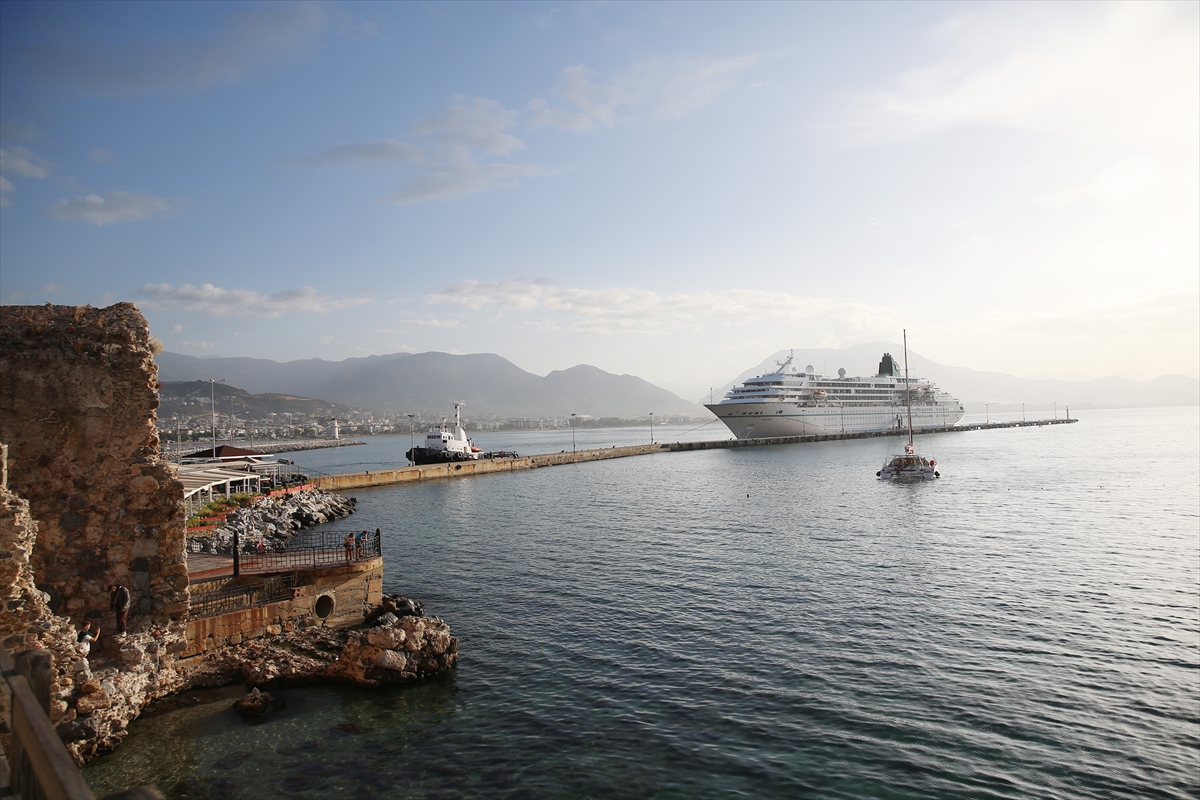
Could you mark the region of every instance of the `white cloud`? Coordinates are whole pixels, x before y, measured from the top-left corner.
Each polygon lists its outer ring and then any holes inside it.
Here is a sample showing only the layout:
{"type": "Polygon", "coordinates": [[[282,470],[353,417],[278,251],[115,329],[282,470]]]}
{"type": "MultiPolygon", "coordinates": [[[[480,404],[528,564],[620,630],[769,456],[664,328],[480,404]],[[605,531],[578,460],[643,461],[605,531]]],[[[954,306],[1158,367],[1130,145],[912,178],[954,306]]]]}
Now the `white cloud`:
{"type": "Polygon", "coordinates": [[[398,204],[406,204],[430,200],[444,200],[457,199],[467,194],[486,191],[499,187],[517,185],[520,177],[534,177],[554,174],[533,165],[493,164],[478,164],[468,161],[432,171],[416,173],[405,180],[391,201],[398,204]]]}
{"type": "Polygon", "coordinates": [[[216,342],[202,341],[193,342],[189,341],[185,341],[180,344],[183,349],[204,351],[213,349],[216,345],[216,342]]]}
{"type": "Polygon", "coordinates": [[[535,98],[528,103],[534,126],[585,132],[600,126],[609,128],[641,118],[656,120],[675,119],[699,111],[735,86],[740,76],[760,62],[758,55],[724,59],[696,59],[675,61],[651,60],[636,63],[609,82],[602,82],[600,73],[582,64],[563,68],[555,92],[568,107],[552,107],[544,98],[535,98]]]}
{"type": "MultiPolygon", "coordinates": [[[[889,330],[896,326],[891,312],[860,303],[836,303],[820,298],[803,298],[785,293],[743,289],[663,295],[653,291],[630,288],[584,289],[565,287],[547,279],[519,279],[484,283],[472,280],[461,281],[425,298],[426,304],[457,306],[475,311],[491,306],[522,311],[539,311],[538,326],[554,323],[544,317],[548,311],[573,319],[571,326],[575,332],[603,335],[659,335],[665,332],[701,328],[714,324],[726,325],[752,319],[758,322],[819,322],[849,333],[889,330]]],[[[520,320],[514,324],[529,326],[528,321],[520,320]]]]}
{"type": "Polygon", "coordinates": [[[147,299],[143,304],[147,309],[197,312],[210,317],[239,317],[276,318],[288,313],[324,313],[369,303],[369,298],[334,298],[328,293],[320,292],[312,287],[300,287],[268,295],[248,290],[228,290],[209,284],[198,286],[187,284],[178,287],[165,283],[144,285],[137,293],[147,299]]]}
{"type": "Polygon", "coordinates": [[[170,331],[172,335],[181,333],[185,328],[181,325],[174,325],[170,331]]]}
{"type": "Polygon", "coordinates": [[[46,178],[54,165],[33,151],[18,145],[0,149],[0,174],[16,177],[41,179],[46,178]]]}
{"type": "Polygon", "coordinates": [[[519,139],[505,131],[515,124],[519,112],[506,108],[494,101],[483,98],[469,98],[457,94],[445,112],[435,117],[420,123],[413,128],[412,133],[419,137],[431,137],[442,142],[484,152],[490,155],[503,155],[525,149],[525,144],[519,139]]]}
{"type": "Polygon", "coordinates": [[[94,162],[100,164],[109,164],[114,163],[117,159],[116,155],[110,151],[104,148],[96,148],[88,153],[88,158],[94,162]]]}
{"type": "Polygon", "coordinates": [[[415,125],[411,131],[419,144],[391,139],[335,145],[312,157],[286,160],[285,164],[307,166],[346,166],[355,164],[415,168],[388,201],[399,205],[432,200],[449,200],[499,187],[516,185],[519,178],[555,174],[538,166],[484,161],[489,156],[507,155],[525,148],[524,142],[506,131],[515,124],[518,113],[486,98],[470,98],[457,94],[443,113],[415,125]]]}
{"type": "Polygon", "coordinates": [[[1063,207],[1085,198],[1104,203],[1115,203],[1137,196],[1160,182],[1162,174],[1161,164],[1155,159],[1146,155],[1120,160],[1106,168],[1089,183],[1050,193],[1037,198],[1036,203],[1052,208],[1063,207]]]}
{"type": "Polygon", "coordinates": [[[63,220],[83,220],[99,226],[125,222],[141,221],[158,217],[173,216],[184,201],[168,199],[138,192],[116,191],[103,196],[95,194],[80,196],[59,200],[46,209],[46,213],[53,218],[63,220]]]}
{"type": "Polygon", "coordinates": [[[302,55],[311,49],[313,41],[330,26],[327,13],[317,3],[275,4],[232,16],[220,32],[198,41],[185,39],[144,41],[122,39],[120,46],[102,50],[96,46],[97,37],[71,39],[59,30],[54,41],[27,42],[15,47],[8,57],[24,71],[43,81],[90,94],[126,96],[168,91],[195,92],[213,85],[237,82],[262,65],[302,55]]]}
{"type": "Polygon", "coordinates": [[[902,140],[957,126],[981,124],[1064,133],[1070,136],[1116,140],[1195,140],[1200,114],[1200,57],[1195,4],[1123,3],[1115,4],[1019,5],[1003,4],[961,14],[933,34],[946,44],[949,54],[933,63],[906,71],[895,78],[890,89],[851,99],[848,111],[837,124],[850,146],[902,140]]]}
{"type": "MultiPolygon", "coordinates": [[[[422,327],[448,329],[460,327],[462,321],[454,319],[439,319],[430,314],[420,318],[404,318],[396,320],[396,324],[408,327],[422,327]]],[[[382,330],[383,333],[403,335],[403,332],[392,330],[382,330]]]]}

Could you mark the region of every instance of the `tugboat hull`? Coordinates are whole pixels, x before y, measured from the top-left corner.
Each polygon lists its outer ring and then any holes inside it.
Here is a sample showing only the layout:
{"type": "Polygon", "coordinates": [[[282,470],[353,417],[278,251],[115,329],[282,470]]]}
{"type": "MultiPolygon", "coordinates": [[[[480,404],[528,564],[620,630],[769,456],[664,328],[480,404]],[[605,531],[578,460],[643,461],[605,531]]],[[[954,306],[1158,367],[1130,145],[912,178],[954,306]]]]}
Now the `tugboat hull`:
{"type": "Polygon", "coordinates": [[[464,453],[430,448],[416,447],[406,452],[405,457],[416,465],[449,463],[478,460],[479,453],[464,453]]]}

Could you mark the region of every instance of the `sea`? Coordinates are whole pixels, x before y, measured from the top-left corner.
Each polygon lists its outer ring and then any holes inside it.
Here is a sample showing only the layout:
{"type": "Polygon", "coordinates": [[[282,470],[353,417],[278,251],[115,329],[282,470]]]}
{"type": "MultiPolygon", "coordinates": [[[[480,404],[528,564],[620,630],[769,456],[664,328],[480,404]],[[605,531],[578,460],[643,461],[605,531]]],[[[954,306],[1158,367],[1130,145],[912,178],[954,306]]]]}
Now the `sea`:
{"type": "MultiPolygon", "coordinates": [[[[125,744],[84,769],[97,796],[151,782],[170,798],[1199,798],[1200,782],[1200,408],[1076,411],[1076,424],[918,435],[918,449],[936,459],[941,479],[913,486],[882,483],[875,473],[903,440],[891,438],[668,453],[352,492],[359,502],[349,527],[384,530],[385,590],[417,597],[460,638],[460,662],[450,675],[427,683],[373,691],[330,685],[281,689],[287,707],[259,725],[245,724],[230,708],[245,687],[194,693],[192,705],[145,715],[131,724],[125,744]]],[[[373,438],[364,446],[290,454],[302,466],[329,473],[403,464],[409,436],[373,438]]],[[[571,450],[570,430],[474,434],[478,446],[529,453],[571,450]]],[[[575,430],[575,448],[605,447],[651,441],[644,428],[575,430]]],[[[657,441],[728,438],[715,427],[655,426],[657,441]]]]}

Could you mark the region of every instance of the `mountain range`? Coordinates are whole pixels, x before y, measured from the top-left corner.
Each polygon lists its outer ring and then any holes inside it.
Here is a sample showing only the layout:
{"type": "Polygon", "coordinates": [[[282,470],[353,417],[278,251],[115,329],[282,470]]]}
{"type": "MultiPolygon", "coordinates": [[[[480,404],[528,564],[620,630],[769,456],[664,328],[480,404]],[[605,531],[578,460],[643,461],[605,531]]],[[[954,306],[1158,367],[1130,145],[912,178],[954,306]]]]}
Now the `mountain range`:
{"type": "MultiPolygon", "coordinates": [[[[910,349],[907,354],[911,376],[931,379],[941,388],[962,401],[968,412],[982,413],[986,403],[994,410],[1018,410],[1023,402],[1028,409],[1050,409],[1055,403],[1073,408],[1179,406],[1200,404],[1200,381],[1183,375],[1165,375],[1144,382],[1115,377],[1108,377],[1085,381],[1074,381],[1051,379],[1026,379],[1003,373],[948,366],[924,357],[910,349]]],[[[891,353],[903,369],[903,344],[884,342],[874,342],[840,348],[780,350],[753,368],[746,371],[712,394],[717,401],[731,388],[749,378],[772,371],[790,354],[794,352],[794,363],[801,367],[813,365],[816,372],[834,376],[839,368],[845,368],[850,377],[877,375],[880,360],[885,351],[891,353]]],[[[700,402],[708,402],[707,395],[700,402]]]]}
{"type": "Polygon", "coordinates": [[[705,409],[635,376],[613,374],[585,364],[541,376],[525,371],[496,354],[455,355],[436,352],[413,354],[404,353],[348,359],[337,362],[313,359],[284,362],[250,358],[202,358],[166,352],[156,355],[160,382],[222,379],[253,394],[274,393],[313,398],[383,412],[399,413],[448,414],[454,401],[465,401],[470,417],[564,417],[572,413],[597,417],[639,418],[649,415],[707,415],[705,409]]]}

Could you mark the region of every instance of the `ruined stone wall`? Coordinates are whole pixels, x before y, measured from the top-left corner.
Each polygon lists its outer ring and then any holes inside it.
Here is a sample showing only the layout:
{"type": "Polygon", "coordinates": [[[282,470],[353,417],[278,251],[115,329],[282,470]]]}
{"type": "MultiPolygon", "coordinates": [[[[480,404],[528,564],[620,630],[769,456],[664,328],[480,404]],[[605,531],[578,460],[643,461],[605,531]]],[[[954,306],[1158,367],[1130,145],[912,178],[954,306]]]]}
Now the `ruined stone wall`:
{"type": "MultiPolygon", "coordinates": [[[[72,667],[79,659],[76,647],[75,632],[69,620],[53,613],[49,608],[47,596],[36,588],[30,557],[37,534],[37,524],[30,515],[28,502],[9,491],[5,483],[6,446],[0,445],[0,641],[12,653],[44,648],[52,651],[55,667],[51,692],[56,697],[74,684],[71,677],[72,667]]],[[[57,722],[66,709],[66,704],[56,700],[51,710],[52,721],[57,722]]],[[[0,708],[0,718],[8,713],[6,708],[0,708]]],[[[4,737],[0,735],[0,744],[6,745],[4,737]]]]}
{"type": "Polygon", "coordinates": [[[159,629],[182,634],[188,607],[182,488],[161,458],[154,421],[158,405],[157,373],[147,321],[133,304],[121,303],[105,308],[54,306],[0,306],[0,440],[9,444],[9,486],[28,501],[39,530],[31,561],[38,585],[52,597],[51,607],[78,625],[90,618],[113,630],[106,585],[116,582],[128,586],[134,599],[129,619],[131,633],[159,629]]]}

